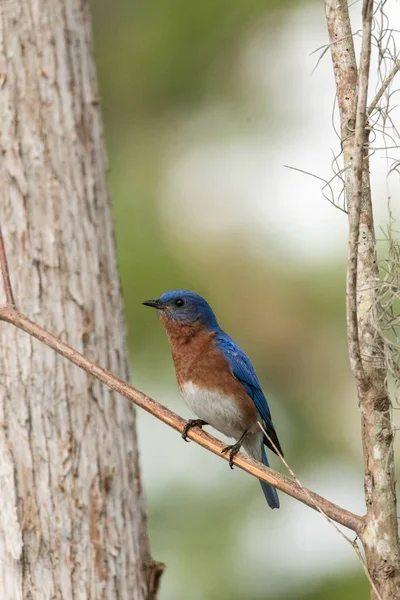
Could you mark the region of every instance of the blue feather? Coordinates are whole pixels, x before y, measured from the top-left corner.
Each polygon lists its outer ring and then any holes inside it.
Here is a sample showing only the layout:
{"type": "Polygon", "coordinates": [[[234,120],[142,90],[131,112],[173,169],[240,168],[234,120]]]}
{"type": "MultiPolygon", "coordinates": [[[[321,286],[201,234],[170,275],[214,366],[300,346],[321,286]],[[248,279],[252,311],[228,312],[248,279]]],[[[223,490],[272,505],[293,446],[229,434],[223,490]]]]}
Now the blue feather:
{"type": "MultiPolygon", "coordinates": [[[[233,374],[241,383],[255,404],[263,422],[265,429],[280,453],[283,454],[275,429],[273,425],[270,410],[251,362],[247,356],[234,340],[219,328],[215,335],[217,345],[229,363],[231,367],[233,374]]],[[[264,437],[264,443],[277,454],[276,450],[267,437],[264,437]]]]}
{"type": "MultiPolygon", "coordinates": [[[[276,489],[272,486],[264,481],[260,480],[260,482],[263,492],[268,504],[272,509],[281,507],[276,489]]],[[[265,450],[263,443],[262,446],[262,461],[265,466],[269,467],[269,462],[265,450]]]]}

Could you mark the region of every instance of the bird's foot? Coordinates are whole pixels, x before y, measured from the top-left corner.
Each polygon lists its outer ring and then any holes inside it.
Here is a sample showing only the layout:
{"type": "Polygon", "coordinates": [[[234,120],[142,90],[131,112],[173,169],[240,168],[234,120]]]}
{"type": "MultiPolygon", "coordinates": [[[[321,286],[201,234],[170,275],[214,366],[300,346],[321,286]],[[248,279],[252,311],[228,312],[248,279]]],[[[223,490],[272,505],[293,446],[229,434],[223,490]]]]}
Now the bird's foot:
{"type": "Polygon", "coordinates": [[[240,438],[235,444],[226,446],[226,447],[220,452],[225,453],[229,451],[229,465],[232,470],[233,468],[233,460],[235,456],[240,450],[243,443],[243,442],[248,434],[248,430],[245,430],[240,438]]]}
{"type": "Polygon", "coordinates": [[[240,450],[242,443],[240,439],[239,441],[232,445],[228,445],[220,452],[224,453],[229,452],[229,465],[232,470],[233,468],[233,460],[236,455],[240,450]]]}
{"type": "Polygon", "coordinates": [[[202,428],[202,426],[207,425],[209,424],[205,421],[201,419],[189,419],[187,422],[181,435],[184,440],[188,442],[187,437],[189,431],[192,427],[196,427],[202,428]]]}

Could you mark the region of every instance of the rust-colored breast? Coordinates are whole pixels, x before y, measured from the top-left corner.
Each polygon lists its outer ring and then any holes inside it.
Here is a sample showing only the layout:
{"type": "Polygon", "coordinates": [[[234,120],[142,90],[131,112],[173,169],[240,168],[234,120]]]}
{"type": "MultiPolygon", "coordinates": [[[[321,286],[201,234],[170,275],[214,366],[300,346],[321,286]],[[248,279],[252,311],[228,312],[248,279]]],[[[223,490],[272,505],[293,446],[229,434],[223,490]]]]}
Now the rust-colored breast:
{"type": "Polygon", "coordinates": [[[234,377],[230,364],[216,345],[213,332],[207,331],[200,324],[184,323],[167,319],[162,312],[161,318],[170,342],[172,355],[175,367],[178,385],[181,389],[185,383],[191,381],[198,386],[210,390],[217,389],[223,397],[234,397],[249,422],[257,419],[257,410],[255,405],[240,382],[234,377]]]}

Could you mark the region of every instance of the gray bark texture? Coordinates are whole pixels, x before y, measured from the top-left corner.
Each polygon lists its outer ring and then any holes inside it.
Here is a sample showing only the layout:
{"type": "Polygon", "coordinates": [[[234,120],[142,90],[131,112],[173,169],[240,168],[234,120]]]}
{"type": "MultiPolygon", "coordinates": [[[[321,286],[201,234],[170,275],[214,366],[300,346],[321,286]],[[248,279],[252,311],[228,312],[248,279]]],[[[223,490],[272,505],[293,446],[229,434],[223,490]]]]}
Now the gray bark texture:
{"type": "MultiPolygon", "coordinates": [[[[16,302],[20,310],[81,352],[127,381],[128,377],[125,332],[106,181],[106,160],[92,48],[90,14],[87,0],[1,0],[0,9],[0,215],[16,302]]],[[[0,599],[153,599],[161,568],[150,560],[138,458],[134,406],[44,345],[9,324],[0,323],[0,599]]]]}

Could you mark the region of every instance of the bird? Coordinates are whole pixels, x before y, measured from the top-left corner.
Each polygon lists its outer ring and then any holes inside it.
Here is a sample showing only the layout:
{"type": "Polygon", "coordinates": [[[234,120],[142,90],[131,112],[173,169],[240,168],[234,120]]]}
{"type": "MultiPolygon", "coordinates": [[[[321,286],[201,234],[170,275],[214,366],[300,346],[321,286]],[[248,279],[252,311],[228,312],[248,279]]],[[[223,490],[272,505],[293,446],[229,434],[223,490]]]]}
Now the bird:
{"type": "MultiPolygon", "coordinates": [[[[203,297],[192,291],[174,289],[164,293],[157,299],[143,301],[143,305],[156,309],[166,332],[171,348],[178,386],[185,402],[197,418],[188,420],[181,436],[186,440],[190,428],[209,425],[224,435],[235,440],[234,444],[229,445],[221,451],[228,454],[230,467],[233,468],[233,459],[243,446],[249,456],[269,466],[265,445],[277,455],[283,454],[272,420],[270,409],[250,359],[240,347],[219,325],[211,306],[203,297]],[[263,427],[268,437],[262,431],[259,424],[263,427]]],[[[277,491],[272,485],[260,480],[262,489],[268,504],[272,509],[280,507],[277,491]]]]}

